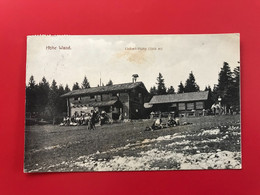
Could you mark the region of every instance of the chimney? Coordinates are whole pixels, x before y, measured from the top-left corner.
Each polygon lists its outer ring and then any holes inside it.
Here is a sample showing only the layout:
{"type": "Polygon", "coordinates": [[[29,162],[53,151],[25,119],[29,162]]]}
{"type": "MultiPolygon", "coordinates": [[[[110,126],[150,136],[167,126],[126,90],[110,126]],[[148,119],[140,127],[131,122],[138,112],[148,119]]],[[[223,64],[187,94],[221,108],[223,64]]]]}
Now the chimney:
{"type": "Polygon", "coordinates": [[[133,74],[132,77],[132,81],[134,84],[139,76],[138,75],[138,74],[133,74]]]}

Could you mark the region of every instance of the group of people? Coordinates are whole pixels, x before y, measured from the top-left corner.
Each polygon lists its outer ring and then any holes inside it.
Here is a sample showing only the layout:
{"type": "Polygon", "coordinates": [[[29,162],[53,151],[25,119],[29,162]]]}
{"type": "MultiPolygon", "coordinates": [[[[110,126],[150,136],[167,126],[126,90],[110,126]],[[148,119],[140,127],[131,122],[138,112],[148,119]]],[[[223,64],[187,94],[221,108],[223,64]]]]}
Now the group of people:
{"type": "Polygon", "coordinates": [[[170,113],[167,119],[167,122],[165,123],[164,124],[161,118],[161,115],[159,115],[159,117],[153,121],[153,123],[150,127],[146,127],[146,130],[151,130],[151,131],[164,128],[171,127],[175,126],[180,125],[179,120],[179,119],[174,116],[174,118],[170,113]]]}
{"type": "Polygon", "coordinates": [[[218,115],[229,114],[233,115],[234,110],[233,107],[234,106],[228,106],[230,105],[224,106],[219,105],[221,104],[214,103],[211,107],[211,111],[213,115],[218,115]]]}
{"type": "Polygon", "coordinates": [[[96,129],[95,124],[98,123],[101,125],[105,123],[105,122],[108,117],[105,111],[100,112],[93,110],[92,109],[90,113],[80,112],[82,113],[75,112],[71,117],[67,117],[69,116],[63,118],[63,122],[59,125],[62,126],[73,126],[86,125],[89,131],[90,130],[94,130],[96,129]]]}

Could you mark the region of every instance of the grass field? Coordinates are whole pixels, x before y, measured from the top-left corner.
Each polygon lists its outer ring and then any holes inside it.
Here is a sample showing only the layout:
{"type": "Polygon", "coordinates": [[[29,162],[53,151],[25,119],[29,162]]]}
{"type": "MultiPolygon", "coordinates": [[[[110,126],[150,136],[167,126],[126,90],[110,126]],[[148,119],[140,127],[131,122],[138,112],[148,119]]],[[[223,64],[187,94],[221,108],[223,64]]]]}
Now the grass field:
{"type": "Polygon", "coordinates": [[[231,116],[216,116],[180,118],[180,126],[153,131],[144,131],[145,127],[152,124],[151,120],[122,123],[117,123],[110,125],[99,126],[94,130],[87,130],[86,126],[64,127],[48,125],[38,126],[26,126],[25,133],[25,157],[24,172],[36,172],[99,171],[141,170],[166,170],[170,169],[174,170],[197,169],[237,169],[241,168],[241,155],[240,140],[241,136],[240,121],[239,115],[231,116]],[[181,125],[186,123],[184,122],[193,123],[188,125],[181,125]]]}

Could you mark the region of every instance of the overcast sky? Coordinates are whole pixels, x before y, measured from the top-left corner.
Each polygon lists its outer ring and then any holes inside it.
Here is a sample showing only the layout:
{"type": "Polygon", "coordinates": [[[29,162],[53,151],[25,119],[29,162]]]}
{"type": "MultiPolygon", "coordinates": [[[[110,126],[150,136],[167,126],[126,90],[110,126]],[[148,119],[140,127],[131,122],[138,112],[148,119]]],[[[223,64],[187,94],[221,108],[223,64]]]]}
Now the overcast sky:
{"type": "Polygon", "coordinates": [[[173,86],[176,91],[181,80],[184,84],[191,71],[194,73],[196,81],[202,90],[208,85],[212,86],[218,82],[218,74],[222,66],[224,61],[228,62],[232,70],[239,65],[240,57],[239,34],[213,34],[209,35],[127,35],[77,36],[29,36],[27,40],[27,60],[26,83],[32,74],[38,84],[44,75],[50,83],[54,78],[58,84],[67,85],[72,89],[73,83],[77,82],[81,85],[85,74],[90,82],[91,87],[95,87],[100,83],[100,74],[102,83],[106,84],[111,79],[115,85],[132,81],[132,74],[139,74],[138,81],[142,81],[148,90],[154,85],[156,85],[156,79],[159,73],[162,73],[166,87],[173,86]],[[71,50],[62,50],[58,48],[60,46],[70,46],[71,50]],[[49,46],[57,47],[55,51],[45,48],[49,46]],[[156,50],[149,50],[149,48],[156,48],[156,50]],[[129,50],[130,48],[136,50],[129,50]],[[137,49],[144,48],[140,50],[137,49]]]}

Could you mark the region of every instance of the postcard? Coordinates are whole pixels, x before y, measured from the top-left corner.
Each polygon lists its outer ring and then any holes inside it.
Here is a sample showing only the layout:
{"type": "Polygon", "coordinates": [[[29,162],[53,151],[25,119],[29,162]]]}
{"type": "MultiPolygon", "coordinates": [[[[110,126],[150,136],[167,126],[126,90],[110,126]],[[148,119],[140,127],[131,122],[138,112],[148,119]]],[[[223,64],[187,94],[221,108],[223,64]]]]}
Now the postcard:
{"type": "Polygon", "coordinates": [[[241,154],[240,84],[240,34],[227,34],[165,35],[36,35],[27,37],[25,145],[24,164],[24,173],[41,172],[139,171],[180,170],[242,169],[241,154]]]}

